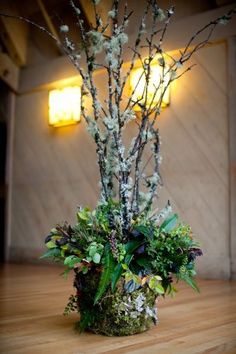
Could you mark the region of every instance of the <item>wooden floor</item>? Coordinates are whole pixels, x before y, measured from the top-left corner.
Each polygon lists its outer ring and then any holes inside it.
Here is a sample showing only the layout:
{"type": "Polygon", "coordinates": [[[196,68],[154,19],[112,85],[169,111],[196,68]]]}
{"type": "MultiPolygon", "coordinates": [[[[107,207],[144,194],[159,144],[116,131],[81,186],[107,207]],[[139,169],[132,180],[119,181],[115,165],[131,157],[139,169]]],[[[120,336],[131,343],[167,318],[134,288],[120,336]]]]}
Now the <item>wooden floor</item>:
{"type": "Polygon", "coordinates": [[[199,281],[201,288],[201,295],[196,294],[185,286],[181,286],[181,290],[174,299],[160,299],[159,304],[159,325],[145,333],[128,337],[117,337],[113,338],[86,333],[80,335],[74,331],[73,325],[78,316],[63,317],[62,313],[67,300],[72,291],[72,279],[65,280],[59,276],[61,269],[56,267],[29,265],[8,265],[1,268],[0,293],[1,315],[0,330],[1,336],[0,353],[43,354],[70,354],[121,353],[144,354],[179,353],[183,354],[206,353],[236,353],[236,282],[218,281],[199,281]]]}

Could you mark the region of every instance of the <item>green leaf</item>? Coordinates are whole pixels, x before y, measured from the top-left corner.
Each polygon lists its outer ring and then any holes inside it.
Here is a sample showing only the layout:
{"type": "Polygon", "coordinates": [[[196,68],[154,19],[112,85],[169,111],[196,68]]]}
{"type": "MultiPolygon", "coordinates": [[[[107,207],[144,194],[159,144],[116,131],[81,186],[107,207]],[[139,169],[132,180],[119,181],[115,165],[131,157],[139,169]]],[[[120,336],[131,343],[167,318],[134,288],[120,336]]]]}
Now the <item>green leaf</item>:
{"type": "Polygon", "coordinates": [[[133,254],[132,254],[138,247],[144,243],[144,241],[142,240],[133,240],[128,242],[125,245],[126,255],[124,260],[122,264],[120,263],[117,264],[112,274],[112,276],[111,280],[112,280],[111,284],[112,288],[112,292],[114,292],[115,289],[118,281],[120,278],[122,274],[124,265],[125,263],[128,267],[133,257],[133,254]]]}
{"type": "Polygon", "coordinates": [[[145,257],[141,257],[136,259],[137,264],[141,266],[142,267],[143,267],[147,269],[151,267],[151,265],[150,260],[149,260],[145,257]]]}
{"type": "Polygon", "coordinates": [[[169,284],[168,285],[166,291],[167,291],[167,295],[171,295],[169,296],[174,297],[175,293],[179,292],[178,291],[171,283],[169,284]]]}
{"type": "Polygon", "coordinates": [[[64,265],[70,267],[68,268],[73,268],[75,264],[79,263],[81,262],[81,258],[78,257],[74,255],[72,255],[67,257],[66,257],[64,261],[64,265]]]}
{"type": "Polygon", "coordinates": [[[85,311],[85,309],[81,315],[81,318],[76,327],[77,328],[78,328],[80,333],[81,333],[85,330],[92,325],[96,317],[96,315],[92,309],[89,309],[89,311],[85,311]]]}
{"type": "Polygon", "coordinates": [[[147,237],[149,237],[151,233],[150,227],[149,229],[147,226],[143,225],[139,225],[135,227],[135,230],[139,231],[140,233],[147,237]]]}
{"type": "Polygon", "coordinates": [[[58,235],[56,234],[58,234],[58,230],[56,228],[52,228],[50,232],[50,234],[58,235]]]}
{"type": "Polygon", "coordinates": [[[81,267],[81,270],[83,274],[87,274],[89,270],[88,266],[84,265],[81,267]]]}
{"type": "Polygon", "coordinates": [[[161,277],[157,276],[153,276],[149,281],[148,285],[150,286],[148,287],[156,293],[159,294],[164,294],[165,292],[165,291],[161,284],[160,283],[161,277]]]}
{"type": "Polygon", "coordinates": [[[125,245],[125,249],[127,254],[130,254],[134,252],[136,248],[137,249],[140,246],[146,241],[143,240],[132,240],[128,242],[125,245]]]}
{"type": "Polygon", "coordinates": [[[116,285],[122,274],[123,270],[122,264],[118,263],[115,268],[112,274],[111,281],[112,292],[114,292],[114,291],[116,287],[116,285]]]}
{"type": "Polygon", "coordinates": [[[112,254],[110,250],[110,246],[108,244],[105,246],[104,257],[105,262],[104,266],[100,279],[97,292],[95,296],[94,303],[94,305],[98,303],[99,299],[100,300],[107,288],[107,287],[111,280],[111,276],[114,269],[114,259],[112,254]]]}
{"type": "Polygon", "coordinates": [[[178,215],[176,214],[174,214],[169,217],[162,223],[160,227],[160,231],[169,232],[173,230],[176,225],[176,224],[178,220],[178,215]]]}
{"type": "Polygon", "coordinates": [[[112,274],[111,281],[112,292],[114,292],[115,289],[118,281],[120,278],[122,274],[124,269],[123,269],[125,263],[128,266],[130,263],[133,257],[133,255],[132,254],[128,254],[125,256],[124,263],[124,264],[118,263],[115,268],[112,274]]]}
{"type": "Polygon", "coordinates": [[[52,241],[50,241],[46,243],[46,247],[49,249],[56,248],[57,247],[55,243],[52,241]]]}
{"type": "Polygon", "coordinates": [[[71,268],[67,268],[59,275],[63,276],[66,280],[68,276],[68,275],[71,270],[71,268]]]}
{"type": "Polygon", "coordinates": [[[135,283],[141,285],[142,285],[142,280],[138,275],[134,274],[133,273],[133,278],[132,278],[135,283]]]}
{"type": "Polygon", "coordinates": [[[51,258],[58,258],[56,257],[60,258],[61,256],[61,252],[59,248],[52,248],[50,249],[40,257],[40,259],[51,258]]]}
{"type": "Polygon", "coordinates": [[[165,293],[164,289],[160,283],[156,285],[155,289],[157,293],[162,295],[163,294],[165,293]]]}
{"type": "Polygon", "coordinates": [[[94,246],[90,246],[89,249],[89,256],[93,257],[97,252],[97,247],[93,245],[94,246]]]}
{"type": "Polygon", "coordinates": [[[93,262],[97,264],[99,264],[101,259],[101,257],[99,253],[95,253],[93,256],[93,262]]]}
{"type": "Polygon", "coordinates": [[[89,218],[89,209],[87,208],[85,208],[83,209],[77,213],[77,215],[78,221],[87,221],[89,218]]]}
{"type": "Polygon", "coordinates": [[[200,293],[200,290],[198,286],[197,285],[197,284],[194,279],[193,279],[189,276],[188,275],[184,275],[184,276],[180,278],[183,280],[195,290],[196,292],[200,293]]]}
{"type": "Polygon", "coordinates": [[[127,264],[121,264],[123,269],[126,270],[128,270],[129,269],[127,264]]]}

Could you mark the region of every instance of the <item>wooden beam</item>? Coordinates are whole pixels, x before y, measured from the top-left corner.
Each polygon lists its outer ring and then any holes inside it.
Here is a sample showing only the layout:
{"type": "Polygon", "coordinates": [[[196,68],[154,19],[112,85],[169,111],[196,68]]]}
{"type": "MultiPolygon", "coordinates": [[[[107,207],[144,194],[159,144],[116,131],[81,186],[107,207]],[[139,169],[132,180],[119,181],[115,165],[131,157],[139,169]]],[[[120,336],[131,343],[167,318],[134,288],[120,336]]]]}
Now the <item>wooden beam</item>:
{"type": "MultiPolygon", "coordinates": [[[[62,57],[50,61],[45,64],[31,68],[27,68],[21,71],[21,74],[19,88],[20,92],[27,92],[43,85],[72,76],[78,75],[78,71],[74,68],[66,57],[62,57]]],[[[183,19],[171,25],[163,48],[167,51],[170,51],[182,48],[186,45],[187,41],[192,34],[211,20],[216,18],[229,11],[233,6],[227,6],[220,9],[212,10],[183,19]]],[[[214,32],[213,39],[215,41],[226,39],[231,36],[236,34],[236,22],[234,18],[230,23],[225,26],[221,26],[214,32]]],[[[124,57],[124,61],[127,62],[130,60],[130,52],[125,50],[124,57]]],[[[129,37],[129,43],[134,43],[135,39],[135,34],[131,34],[129,37]]],[[[144,56],[147,54],[143,50],[142,55],[144,56]]],[[[102,57],[98,60],[103,61],[102,57]]],[[[81,65],[86,64],[82,62],[81,65]]]]}
{"type": "Polygon", "coordinates": [[[8,109],[7,132],[7,140],[6,163],[6,183],[7,187],[6,204],[6,208],[5,219],[6,223],[4,253],[5,261],[9,261],[10,250],[12,230],[12,208],[13,178],[13,174],[14,142],[14,138],[15,116],[15,104],[16,96],[13,92],[9,92],[8,99],[8,109]]]}
{"type": "MultiPolygon", "coordinates": [[[[22,21],[15,19],[3,17],[0,17],[0,37],[10,56],[14,63],[19,66],[23,66],[26,64],[27,50],[27,46],[28,24],[22,21]]],[[[3,13],[15,16],[19,16],[19,13],[16,8],[13,2],[9,1],[10,2],[0,2],[0,12],[3,13]]]]}
{"type": "Polygon", "coordinates": [[[15,93],[18,89],[19,69],[7,54],[3,53],[0,53],[0,77],[15,93]]]}
{"type": "Polygon", "coordinates": [[[50,17],[42,0],[37,0],[38,5],[40,9],[46,23],[50,32],[56,37],[59,42],[60,40],[60,39],[57,31],[50,17]]]}
{"type": "Polygon", "coordinates": [[[229,167],[230,197],[230,245],[231,267],[231,278],[236,280],[236,69],[236,36],[228,38],[228,104],[229,126],[229,167]]]}
{"type": "MultiPolygon", "coordinates": [[[[81,0],[80,0],[80,4],[88,22],[90,25],[95,26],[96,24],[95,18],[94,9],[92,2],[93,1],[81,0]]],[[[103,0],[96,6],[98,14],[100,15],[103,22],[105,24],[107,20],[107,13],[111,10],[112,6],[113,0],[103,0]]],[[[108,28],[106,33],[109,35],[109,30],[108,28]]]]}

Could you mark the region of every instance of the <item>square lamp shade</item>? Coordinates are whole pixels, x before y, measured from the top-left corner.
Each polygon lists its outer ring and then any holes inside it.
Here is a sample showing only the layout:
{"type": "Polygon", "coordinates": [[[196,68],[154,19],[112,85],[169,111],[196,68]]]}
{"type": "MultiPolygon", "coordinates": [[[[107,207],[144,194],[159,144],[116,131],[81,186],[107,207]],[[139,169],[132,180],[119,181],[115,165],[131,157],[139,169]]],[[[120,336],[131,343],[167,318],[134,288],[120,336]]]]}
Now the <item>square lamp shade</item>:
{"type": "MultiPolygon", "coordinates": [[[[166,87],[170,79],[170,73],[168,72],[169,68],[166,66],[163,72],[163,68],[159,65],[151,65],[151,70],[146,105],[153,107],[159,102],[161,96],[165,89],[165,92],[163,96],[162,101],[161,107],[165,107],[169,105],[170,99],[170,86],[166,87]],[[163,77],[163,81],[161,84],[162,79],[163,77]]],[[[133,94],[133,100],[134,102],[140,99],[139,103],[144,105],[145,98],[141,99],[144,91],[146,82],[144,72],[142,67],[135,69],[131,72],[130,79],[130,84],[131,94],[135,90],[133,94]]],[[[134,111],[140,111],[141,109],[140,105],[136,104],[134,107],[134,111]]]]}
{"type": "Polygon", "coordinates": [[[81,105],[81,88],[78,86],[71,86],[73,87],[68,87],[61,89],[56,89],[49,92],[49,123],[51,126],[58,127],[65,126],[78,123],[80,121],[81,105]]]}

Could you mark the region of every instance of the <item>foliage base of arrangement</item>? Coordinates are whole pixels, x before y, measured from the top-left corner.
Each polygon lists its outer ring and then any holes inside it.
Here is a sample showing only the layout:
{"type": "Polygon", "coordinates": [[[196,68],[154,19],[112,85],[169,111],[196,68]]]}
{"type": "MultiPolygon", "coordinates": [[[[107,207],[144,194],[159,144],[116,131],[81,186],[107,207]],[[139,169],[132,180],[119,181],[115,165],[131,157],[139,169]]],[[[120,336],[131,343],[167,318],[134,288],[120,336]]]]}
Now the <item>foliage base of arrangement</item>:
{"type": "Polygon", "coordinates": [[[77,214],[77,222],[73,227],[67,224],[59,225],[52,229],[45,241],[48,250],[41,258],[50,258],[64,263],[65,267],[64,273],[65,277],[71,270],[75,272],[74,286],[76,290],[75,294],[71,296],[65,310],[65,314],[75,311],[79,312],[80,318],[78,327],[80,331],[87,330],[108,335],[129,335],[147,330],[152,323],[157,324],[157,316],[155,302],[158,296],[172,295],[177,291],[173,281],[184,280],[198,292],[198,288],[193,278],[195,274],[195,259],[203,253],[198,245],[193,239],[190,227],[179,222],[177,214],[168,215],[160,224],[145,215],[141,215],[132,221],[130,228],[124,233],[120,220],[121,207],[118,202],[112,200],[106,204],[102,204],[92,211],[87,208],[80,208],[77,214]]]}
{"type": "Polygon", "coordinates": [[[75,286],[77,290],[76,304],[82,320],[78,323],[78,328],[81,330],[85,329],[90,330],[95,333],[110,336],[122,336],[140,333],[149,329],[153,324],[157,322],[156,303],[155,305],[156,295],[147,285],[130,293],[126,293],[124,285],[124,279],[120,280],[116,290],[114,293],[109,288],[106,292],[106,294],[98,304],[94,305],[94,300],[99,284],[100,274],[93,271],[87,276],[78,273],[75,278],[75,286]]]}

